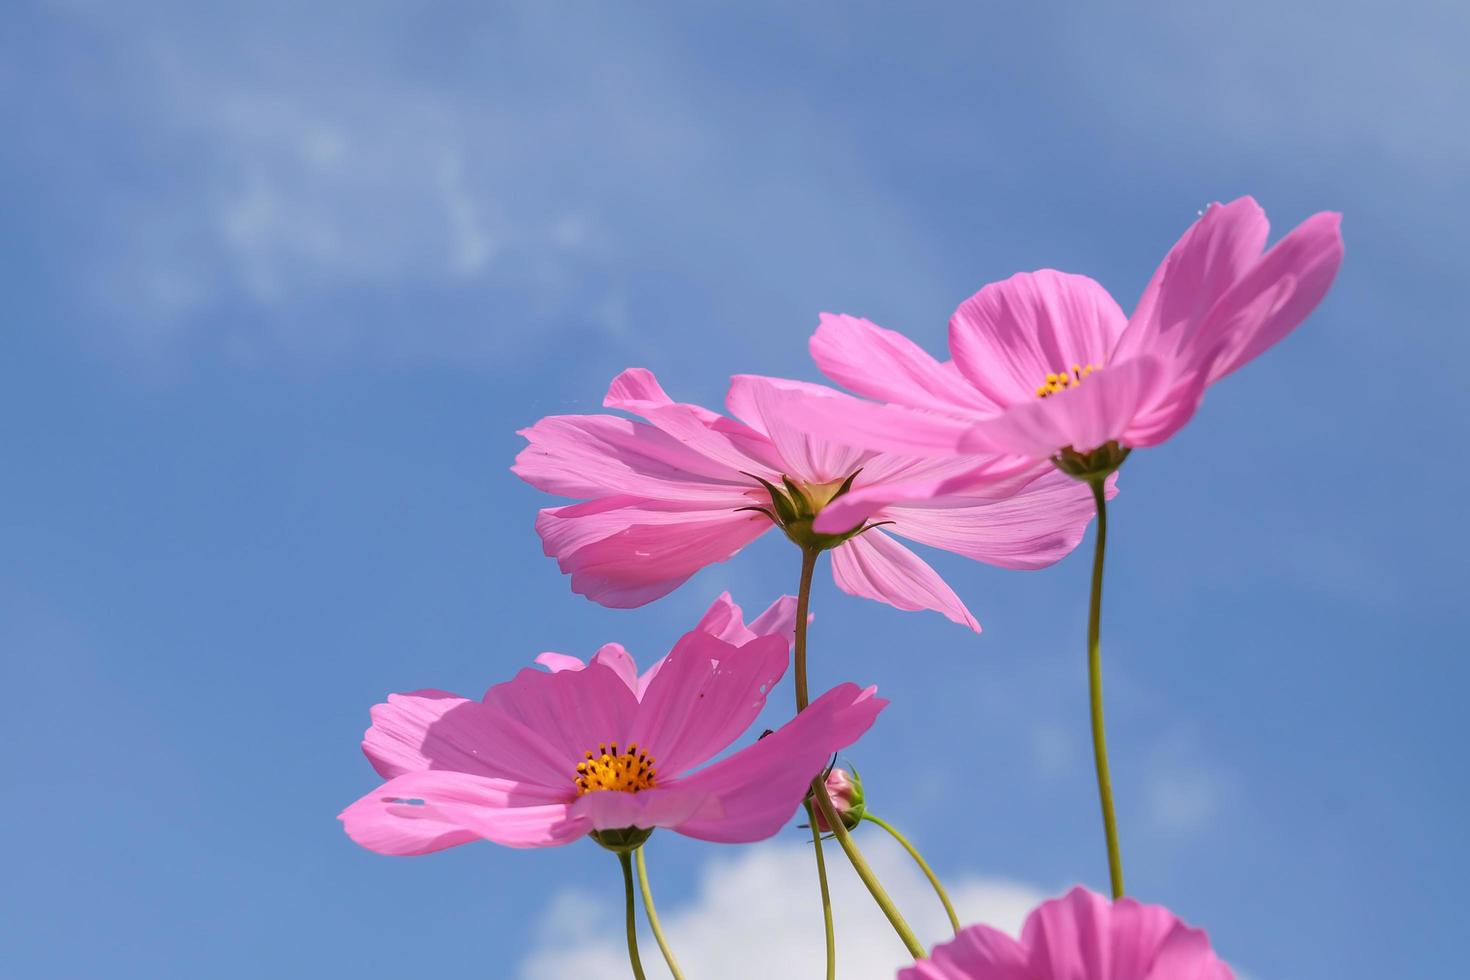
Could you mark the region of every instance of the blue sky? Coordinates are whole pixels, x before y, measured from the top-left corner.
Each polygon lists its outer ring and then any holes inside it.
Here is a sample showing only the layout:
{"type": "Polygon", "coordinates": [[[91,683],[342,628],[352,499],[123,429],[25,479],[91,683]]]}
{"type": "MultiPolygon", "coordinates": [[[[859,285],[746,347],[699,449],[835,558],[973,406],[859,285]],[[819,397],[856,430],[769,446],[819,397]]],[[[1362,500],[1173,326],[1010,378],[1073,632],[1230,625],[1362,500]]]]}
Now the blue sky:
{"type": "MultiPolygon", "coordinates": [[[[1207,201],[1255,194],[1282,231],[1321,208],[1343,211],[1348,256],[1334,291],[1303,330],[1220,387],[1179,439],[1128,462],[1115,508],[1105,636],[1115,774],[1131,890],[1209,927],[1218,948],[1255,980],[1449,976],[1460,966],[1469,781],[1464,763],[1466,454],[1465,173],[1470,172],[1470,15],[1462,4],[1114,5],[1107,12],[1035,5],[547,5],[117,4],[11,3],[0,16],[0,276],[6,356],[0,360],[0,681],[12,696],[0,718],[11,786],[0,935],[16,977],[545,976],[566,949],[603,957],[595,930],[618,902],[616,867],[584,845],[533,854],[476,845],[417,860],[381,859],[349,844],[334,814],[375,783],[356,746],[370,705],[390,691],[434,686],[475,694],[548,648],[586,655],[607,639],[657,657],[722,588],[756,609],[795,585],[795,551],[772,537],[643,610],[607,611],[571,594],[531,532],[541,497],[509,474],[519,428],[548,413],[592,410],[618,369],[652,367],[675,397],[716,406],[731,372],[815,378],[804,344],[822,309],[865,315],[940,350],[952,307],[986,282],[1041,265],[1094,275],[1129,306],[1167,247],[1207,201]]],[[[878,810],[910,831],[941,871],[990,901],[1106,882],[1088,761],[1082,664],[1087,562],[1081,554],[1043,573],[1011,573],[928,553],[981,620],[985,634],[844,596],[818,575],[813,677],[877,683],[894,704],[854,755],[878,810]]],[[[766,882],[746,904],[775,907],[787,890],[778,865],[795,832],[748,854],[660,835],[650,853],[666,913],[728,954],[784,936],[772,922],[747,923],[704,893],[708,883],[766,882]]]]}

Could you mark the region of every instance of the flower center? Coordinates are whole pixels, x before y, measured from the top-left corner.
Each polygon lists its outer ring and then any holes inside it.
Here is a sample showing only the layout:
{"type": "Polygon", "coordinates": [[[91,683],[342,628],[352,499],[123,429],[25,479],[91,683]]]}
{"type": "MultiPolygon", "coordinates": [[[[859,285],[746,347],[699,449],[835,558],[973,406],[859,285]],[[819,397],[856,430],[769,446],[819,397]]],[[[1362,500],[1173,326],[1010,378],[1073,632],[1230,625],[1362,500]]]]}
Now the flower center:
{"type": "Polygon", "coordinates": [[[1048,373],[1045,377],[1045,382],[1036,389],[1037,396],[1044,398],[1048,397],[1058,392],[1080,385],[1083,379],[1100,368],[1090,363],[1084,367],[1074,363],[1070,371],[1064,371],[1056,373],[1048,373]]]}
{"type": "Polygon", "coordinates": [[[577,764],[574,780],[578,788],[578,796],[600,791],[616,791],[636,793],[642,790],[653,788],[655,784],[654,759],[639,750],[636,744],[628,744],[626,752],[619,753],[617,745],[600,744],[596,753],[590,750],[585,753],[586,761],[577,764]]]}

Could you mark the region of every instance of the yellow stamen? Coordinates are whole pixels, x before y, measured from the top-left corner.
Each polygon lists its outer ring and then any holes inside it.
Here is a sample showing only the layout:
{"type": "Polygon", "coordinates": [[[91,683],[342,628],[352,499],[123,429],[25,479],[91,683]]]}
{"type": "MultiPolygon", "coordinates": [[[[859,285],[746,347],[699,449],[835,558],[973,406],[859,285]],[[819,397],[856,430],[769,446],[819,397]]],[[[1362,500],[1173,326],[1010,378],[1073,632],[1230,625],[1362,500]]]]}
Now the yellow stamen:
{"type": "Polygon", "coordinates": [[[1048,397],[1058,392],[1076,387],[1081,384],[1082,380],[1100,368],[1092,363],[1085,366],[1074,363],[1070,371],[1065,371],[1054,373],[1048,373],[1045,377],[1045,382],[1037,387],[1036,392],[1037,396],[1043,398],[1048,397]]]}
{"type": "Polygon", "coordinates": [[[618,791],[635,793],[655,786],[654,760],[634,744],[627,745],[627,752],[619,753],[616,743],[610,745],[600,744],[596,753],[588,750],[585,754],[586,761],[577,764],[574,781],[578,788],[578,796],[600,791],[618,791]]]}

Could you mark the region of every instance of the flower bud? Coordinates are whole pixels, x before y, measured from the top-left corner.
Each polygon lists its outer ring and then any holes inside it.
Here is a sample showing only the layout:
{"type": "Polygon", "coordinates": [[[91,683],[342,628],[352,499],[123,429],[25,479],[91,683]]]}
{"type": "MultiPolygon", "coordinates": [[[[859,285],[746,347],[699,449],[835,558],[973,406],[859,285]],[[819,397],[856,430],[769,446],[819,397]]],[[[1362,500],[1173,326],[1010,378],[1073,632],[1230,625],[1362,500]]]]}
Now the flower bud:
{"type": "MultiPolygon", "coordinates": [[[[865,812],[864,794],[861,781],[856,772],[834,767],[829,773],[825,781],[826,790],[834,809],[841,819],[846,829],[853,831],[861,821],[865,812]]],[[[818,830],[824,833],[831,832],[821,808],[817,808],[814,817],[818,830]]]]}

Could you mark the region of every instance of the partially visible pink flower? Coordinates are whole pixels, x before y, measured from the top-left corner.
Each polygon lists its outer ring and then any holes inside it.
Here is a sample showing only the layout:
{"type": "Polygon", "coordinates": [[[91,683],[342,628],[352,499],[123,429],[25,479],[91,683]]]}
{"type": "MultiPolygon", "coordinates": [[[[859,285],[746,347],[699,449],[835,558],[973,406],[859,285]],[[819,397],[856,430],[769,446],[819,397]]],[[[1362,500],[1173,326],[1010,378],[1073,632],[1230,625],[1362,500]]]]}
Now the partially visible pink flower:
{"type": "Polygon", "coordinates": [[[362,748],[386,783],[345,809],[340,817],[353,841],[382,854],[417,855],[480,839],[518,848],[561,845],[593,832],[664,827],[707,841],[746,842],[772,836],[788,821],[832,754],[858,740],[887,702],[849,682],[829,690],[779,730],[705,768],[697,768],[729,747],[753,722],[788,664],[795,603],[787,596],[748,626],[727,596],[719,598],[696,629],[684,635],[669,654],[640,676],[632,656],[618,644],[604,645],[588,663],[558,653],[537,657],[551,672],[529,667],[476,701],[433,690],[394,695],[375,708],[362,748]]]}
{"type": "Polygon", "coordinates": [[[1088,491],[1044,466],[978,455],[937,460],[865,450],[860,439],[835,440],[812,435],[804,417],[810,403],[858,401],[823,386],[755,376],[734,377],[726,404],[740,422],[697,406],[672,401],[649,371],[630,368],[613,381],[603,405],[639,416],[643,422],[612,415],[551,416],[520,432],[530,443],[518,456],[512,471],[537,488],[586,502],[542,510],[535,525],[548,555],[556,558],[575,591],[609,607],[635,607],[664,596],[708,564],[724,561],[774,525],[773,489],[797,494],[817,514],[850,494],[865,501],[863,512],[843,527],[818,526],[832,537],[833,575],[841,590],[908,610],[930,609],[977,630],[975,618],[934,570],[890,535],[899,535],[1005,568],[1034,569],[1056,562],[1078,545],[1093,510],[1088,491]],[[934,484],[975,472],[1008,477],[974,492],[960,490],[935,499],[934,484]]]}
{"type": "MultiPolygon", "coordinates": [[[[1046,460],[1066,450],[1085,455],[1115,441],[1124,449],[1157,445],[1191,419],[1207,387],[1261,354],[1301,323],[1325,295],[1342,261],[1340,214],[1325,212],[1310,217],[1263,254],[1268,234],[1267,216],[1252,198],[1245,197],[1225,205],[1213,204],[1167,253],[1129,319],[1101,285],[1087,277],[1048,270],[1020,274],[985,287],[959,306],[949,324],[951,361],[940,363],[903,336],[854,317],[825,314],[809,346],[822,372],[860,395],[889,403],[814,404],[810,421],[825,437],[863,437],[863,444],[895,452],[938,455],[983,451],[1046,460]]],[[[851,518],[860,501],[854,499],[825,518],[833,526],[851,518]]]]}
{"type": "Polygon", "coordinates": [[[1186,925],[1167,909],[1124,898],[1115,902],[1079,887],[1062,898],[1046,901],[1030,914],[1019,941],[986,925],[966,927],[954,940],[937,946],[929,958],[899,971],[898,980],[1234,980],[1232,970],[1214,954],[1205,931],[1186,925]]]}

